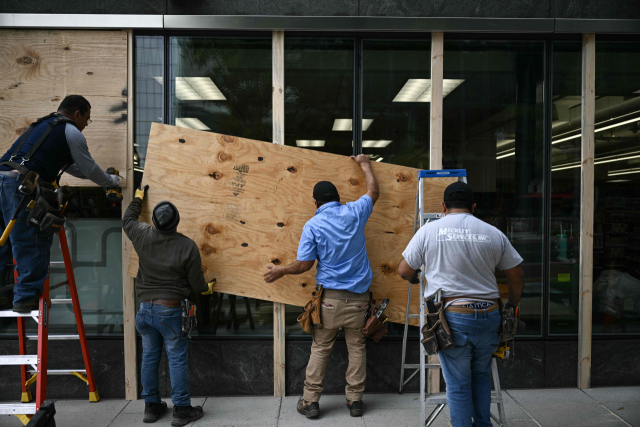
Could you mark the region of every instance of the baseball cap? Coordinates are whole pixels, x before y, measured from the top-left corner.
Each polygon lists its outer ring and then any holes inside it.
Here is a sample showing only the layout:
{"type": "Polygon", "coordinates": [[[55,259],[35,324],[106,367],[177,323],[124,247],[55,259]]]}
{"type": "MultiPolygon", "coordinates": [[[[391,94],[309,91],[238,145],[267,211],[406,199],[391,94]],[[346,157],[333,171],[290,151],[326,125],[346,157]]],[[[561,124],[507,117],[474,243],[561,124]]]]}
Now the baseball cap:
{"type": "Polygon", "coordinates": [[[320,181],[314,186],[313,193],[313,197],[316,201],[321,202],[326,202],[333,201],[339,199],[339,194],[336,187],[332,183],[328,181],[320,181]]]}
{"type": "Polygon", "coordinates": [[[459,201],[474,202],[474,194],[472,190],[469,185],[463,182],[456,182],[451,184],[445,189],[444,196],[444,202],[453,201],[459,201]]]}
{"type": "Polygon", "coordinates": [[[178,225],[180,220],[180,215],[175,205],[168,201],[160,201],[155,207],[153,211],[152,218],[153,223],[156,228],[161,231],[167,231],[175,229],[178,225]]]}

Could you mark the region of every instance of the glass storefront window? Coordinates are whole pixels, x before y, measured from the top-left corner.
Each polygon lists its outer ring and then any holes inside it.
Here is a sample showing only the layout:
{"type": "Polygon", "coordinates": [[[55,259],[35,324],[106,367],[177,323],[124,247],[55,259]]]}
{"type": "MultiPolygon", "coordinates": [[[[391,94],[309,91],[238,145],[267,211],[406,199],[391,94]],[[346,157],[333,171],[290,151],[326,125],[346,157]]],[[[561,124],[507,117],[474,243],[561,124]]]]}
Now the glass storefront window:
{"type": "Polygon", "coordinates": [[[580,269],[579,265],[580,247],[580,168],[572,167],[580,163],[581,153],[581,139],[573,136],[580,134],[581,122],[581,80],[582,46],[579,41],[553,42],[552,71],[552,109],[551,174],[550,229],[549,330],[549,334],[577,334],[579,315],[579,281],[580,269]]]}
{"type": "MultiPolygon", "coordinates": [[[[362,152],[369,155],[372,160],[429,170],[430,141],[431,61],[431,40],[364,40],[363,45],[363,103],[362,152]]],[[[446,81],[445,85],[452,91],[455,87],[449,88],[450,81],[446,81]]]]}
{"type": "Polygon", "coordinates": [[[640,333],[640,132],[640,47],[636,42],[596,42],[595,175],[593,275],[593,333],[640,333]]]}
{"type": "Polygon", "coordinates": [[[285,45],[285,144],[310,149],[344,155],[353,155],[353,138],[352,125],[354,90],[354,39],[322,39],[292,38],[286,37],[285,45]]]}
{"type": "MultiPolygon", "coordinates": [[[[478,41],[450,40],[444,39],[444,80],[459,82],[458,86],[443,98],[443,168],[448,169],[462,168],[467,170],[469,184],[474,191],[477,203],[476,216],[501,230],[524,259],[525,285],[520,311],[522,319],[527,323],[526,335],[541,335],[543,251],[543,152],[544,130],[543,121],[544,81],[544,41],[478,41]]],[[[506,297],[508,290],[505,276],[497,271],[501,296],[506,297]]]]}
{"type": "MultiPolygon", "coordinates": [[[[122,241],[121,210],[120,206],[112,206],[105,197],[104,188],[70,188],[69,200],[65,213],[67,218],[65,229],[86,331],[88,335],[106,336],[123,334],[122,279],[122,241]]],[[[55,304],[49,312],[51,334],[77,334],[76,323],[72,306],[55,304]]],[[[50,286],[67,281],[64,266],[54,264],[50,271],[50,286]]],[[[15,318],[1,318],[0,323],[0,333],[17,334],[17,323],[15,318]]],[[[63,261],[59,240],[56,234],[51,250],[51,262],[63,261]]],[[[71,298],[68,286],[62,286],[50,292],[50,298],[71,298]]],[[[27,320],[25,323],[28,334],[37,334],[37,323],[27,320]]],[[[12,293],[8,292],[6,296],[12,299],[12,293]]]]}

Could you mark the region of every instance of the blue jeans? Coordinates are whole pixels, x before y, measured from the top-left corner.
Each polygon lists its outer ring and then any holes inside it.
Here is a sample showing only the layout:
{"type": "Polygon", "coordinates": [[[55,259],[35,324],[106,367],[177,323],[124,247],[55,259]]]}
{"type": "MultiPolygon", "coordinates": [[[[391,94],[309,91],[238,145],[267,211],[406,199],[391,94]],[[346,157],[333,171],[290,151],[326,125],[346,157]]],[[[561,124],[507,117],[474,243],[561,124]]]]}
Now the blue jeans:
{"type": "Polygon", "coordinates": [[[500,339],[499,335],[500,315],[498,310],[487,313],[481,309],[477,309],[475,314],[445,313],[448,324],[452,332],[455,347],[440,352],[439,357],[446,385],[446,396],[450,411],[452,427],[492,427],[490,413],[492,380],[491,373],[491,361],[492,355],[498,348],[500,339]]]}
{"type": "Polygon", "coordinates": [[[161,305],[146,303],[141,303],[135,320],[136,328],[142,337],[143,351],[141,369],[141,377],[143,389],[142,395],[146,403],[157,403],[161,401],[158,389],[158,369],[162,351],[163,341],[169,364],[171,383],[171,395],[174,406],[187,406],[191,405],[188,376],[188,356],[189,338],[182,333],[181,320],[181,308],[171,308],[161,305]]]}
{"type": "MultiPolygon", "coordinates": [[[[17,282],[13,290],[14,294],[13,305],[26,303],[38,298],[42,291],[44,282],[48,275],[50,252],[53,240],[53,233],[41,232],[37,228],[29,226],[26,221],[29,212],[23,209],[20,213],[10,235],[10,239],[0,249],[0,270],[5,269],[7,264],[11,264],[15,257],[17,266],[18,276],[17,282]]],[[[18,190],[19,180],[4,175],[0,175],[0,224],[3,230],[12,218],[23,196],[18,190]]]]}

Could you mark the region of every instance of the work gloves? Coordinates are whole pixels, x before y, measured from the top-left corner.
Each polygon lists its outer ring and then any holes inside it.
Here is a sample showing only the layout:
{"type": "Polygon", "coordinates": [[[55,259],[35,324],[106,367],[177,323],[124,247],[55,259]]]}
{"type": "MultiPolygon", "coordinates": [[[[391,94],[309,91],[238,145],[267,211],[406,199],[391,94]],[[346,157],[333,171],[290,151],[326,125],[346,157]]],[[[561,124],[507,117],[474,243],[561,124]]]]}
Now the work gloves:
{"type": "Polygon", "coordinates": [[[134,198],[139,198],[140,200],[144,200],[145,197],[149,187],[149,185],[147,185],[142,188],[138,189],[136,189],[135,193],[134,198]]]}
{"type": "Polygon", "coordinates": [[[213,292],[213,287],[216,283],[216,279],[213,279],[212,281],[208,283],[208,290],[204,292],[200,293],[203,295],[212,295],[214,291],[213,292]]]}

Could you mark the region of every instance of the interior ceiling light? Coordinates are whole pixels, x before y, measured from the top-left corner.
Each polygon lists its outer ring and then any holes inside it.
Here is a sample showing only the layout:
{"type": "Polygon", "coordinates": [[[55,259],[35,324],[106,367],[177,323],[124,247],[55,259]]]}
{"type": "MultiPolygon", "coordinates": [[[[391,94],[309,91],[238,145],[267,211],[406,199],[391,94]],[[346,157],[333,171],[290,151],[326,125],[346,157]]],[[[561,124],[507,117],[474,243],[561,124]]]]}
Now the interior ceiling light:
{"type": "Polygon", "coordinates": [[[383,159],[383,157],[381,157],[376,160],[374,161],[378,162],[381,162],[383,159]]]}
{"type": "Polygon", "coordinates": [[[633,174],[640,173],[640,168],[636,168],[632,169],[627,169],[610,171],[608,172],[608,176],[612,176],[629,174],[633,174]]]}
{"type": "Polygon", "coordinates": [[[175,77],[175,94],[178,100],[182,101],[195,100],[226,100],[226,97],[222,94],[218,88],[209,77],[175,77]]]}
{"type": "Polygon", "coordinates": [[[515,139],[504,139],[500,140],[497,140],[496,147],[497,148],[501,148],[512,143],[515,143],[515,139]]]}
{"type": "Polygon", "coordinates": [[[362,147],[365,148],[384,148],[388,146],[392,141],[390,140],[363,140],[362,143],[362,147]]]}
{"type": "MultiPolygon", "coordinates": [[[[629,153],[623,157],[615,157],[619,155],[606,156],[595,160],[594,163],[595,165],[612,162],[640,158],[640,151],[639,151],[629,153]]],[[[582,163],[578,162],[576,163],[567,163],[559,165],[551,170],[556,171],[574,168],[580,167],[582,163]]]]}
{"type": "MultiPolygon", "coordinates": [[[[640,122],[640,118],[636,118],[618,123],[611,125],[605,126],[594,130],[594,134],[602,131],[621,126],[627,124],[635,122],[640,122]]],[[[564,138],[558,140],[552,141],[552,144],[555,144],[569,140],[582,137],[581,136],[581,134],[576,134],[578,135],[574,135],[564,138]]],[[[602,122],[598,124],[605,123],[603,122],[602,122]]],[[[615,119],[611,119],[609,120],[613,120],[615,119]]]]}
{"type": "Polygon", "coordinates": [[[175,118],[175,126],[198,130],[207,131],[212,130],[197,118],[175,118]]]}
{"type": "Polygon", "coordinates": [[[324,147],[325,143],[325,140],[296,140],[296,145],[299,147],[324,147]]]}
{"type": "Polygon", "coordinates": [[[502,159],[507,157],[514,156],[515,154],[515,149],[513,149],[514,151],[507,150],[503,152],[497,154],[496,160],[502,159]]]}
{"type": "MultiPolygon", "coordinates": [[[[352,131],[352,119],[335,119],[332,130],[335,131],[352,131]]],[[[363,119],[362,124],[362,131],[366,131],[370,126],[375,119],[363,119]]]]}
{"type": "MultiPolygon", "coordinates": [[[[408,80],[393,100],[393,102],[431,102],[431,79],[408,79],[408,80]]],[[[464,82],[464,79],[443,79],[443,98],[445,97],[461,84],[464,82]]]]}

